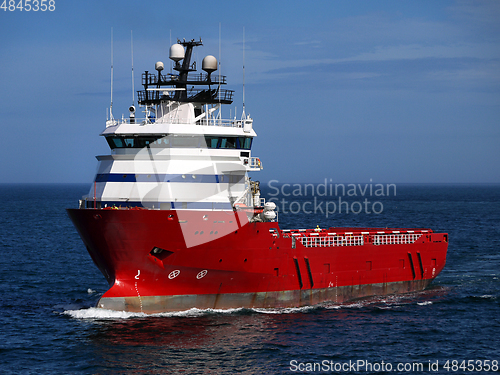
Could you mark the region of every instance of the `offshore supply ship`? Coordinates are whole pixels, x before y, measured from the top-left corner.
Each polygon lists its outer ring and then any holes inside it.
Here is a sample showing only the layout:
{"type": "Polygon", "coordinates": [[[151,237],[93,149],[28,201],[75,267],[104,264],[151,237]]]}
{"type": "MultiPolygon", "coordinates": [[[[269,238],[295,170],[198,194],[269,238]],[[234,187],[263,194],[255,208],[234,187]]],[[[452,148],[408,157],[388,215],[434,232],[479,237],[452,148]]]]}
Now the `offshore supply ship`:
{"type": "Polygon", "coordinates": [[[227,78],[215,73],[218,69],[217,59],[209,54],[202,61],[202,73],[196,73],[196,62],[190,62],[194,48],[202,45],[201,40],[184,41],[172,45],[169,54],[175,73],[164,73],[164,63],[157,62],[153,73],[146,71],[142,76],[143,90],[138,91],[138,102],[144,109],[144,118],[136,118],[135,107],[131,105],[129,117],[117,120],[111,115],[102,134],[111,148],[111,154],[98,156],[98,170],[89,194],[80,201],[79,208],[67,210],[94,262],[105,277],[110,287],[96,304],[100,308],[150,313],[191,309],[266,308],[297,307],[325,302],[341,303],[356,298],[418,291],[426,288],[445,266],[449,235],[427,229],[373,228],[281,229],[277,220],[276,205],[261,197],[259,183],[249,178],[248,173],[262,170],[261,160],[252,155],[251,146],[256,135],[251,118],[243,112],[241,119],[222,119],[220,106],[232,103],[234,91],[223,88],[227,78]]]}

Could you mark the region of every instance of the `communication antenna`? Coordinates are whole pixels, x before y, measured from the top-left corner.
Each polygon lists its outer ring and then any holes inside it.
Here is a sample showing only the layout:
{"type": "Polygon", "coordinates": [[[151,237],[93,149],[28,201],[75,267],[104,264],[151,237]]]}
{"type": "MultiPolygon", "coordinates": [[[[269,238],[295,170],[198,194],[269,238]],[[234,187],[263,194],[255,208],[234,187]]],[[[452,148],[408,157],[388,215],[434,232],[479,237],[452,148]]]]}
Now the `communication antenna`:
{"type": "Polygon", "coordinates": [[[135,97],[134,80],[134,69],[133,50],[133,33],[131,29],[131,55],[132,73],[132,105],[135,106],[135,97]]]}
{"type": "Polygon", "coordinates": [[[219,72],[218,76],[219,80],[218,92],[219,100],[219,108],[220,108],[219,112],[219,116],[221,116],[221,108],[220,103],[221,97],[220,93],[221,85],[221,21],[219,24],[219,59],[218,63],[219,67],[219,72]]]}
{"type": "Polygon", "coordinates": [[[129,112],[130,124],[135,123],[135,101],[134,78],[133,59],[133,33],[131,29],[131,54],[132,74],[132,104],[129,108],[129,112]]]}
{"type": "Polygon", "coordinates": [[[243,96],[243,100],[242,107],[243,107],[242,112],[242,119],[244,119],[246,115],[245,112],[245,27],[243,27],[243,88],[242,92],[243,96]]]}
{"type": "Polygon", "coordinates": [[[113,120],[112,108],[113,106],[113,28],[111,28],[111,93],[110,112],[110,120],[113,120]]]}

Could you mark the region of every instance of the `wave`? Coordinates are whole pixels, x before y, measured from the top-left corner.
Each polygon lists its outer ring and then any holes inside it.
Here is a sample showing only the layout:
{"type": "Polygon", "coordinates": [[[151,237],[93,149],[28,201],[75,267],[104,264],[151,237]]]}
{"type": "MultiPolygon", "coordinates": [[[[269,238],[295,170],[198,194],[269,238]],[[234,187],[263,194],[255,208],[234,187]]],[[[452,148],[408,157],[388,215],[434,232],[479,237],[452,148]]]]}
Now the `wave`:
{"type": "Polygon", "coordinates": [[[206,315],[221,314],[231,314],[238,313],[244,310],[243,308],[222,310],[224,309],[200,309],[194,308],[183,311],[148,314],[141,312],[133,312],[110,310],[94,307],[89,308],[74,310],[67,310],[62,313],[76,319],[101,320],[132,319],[130,318],[161,317],[197,317],[206,315]]]}

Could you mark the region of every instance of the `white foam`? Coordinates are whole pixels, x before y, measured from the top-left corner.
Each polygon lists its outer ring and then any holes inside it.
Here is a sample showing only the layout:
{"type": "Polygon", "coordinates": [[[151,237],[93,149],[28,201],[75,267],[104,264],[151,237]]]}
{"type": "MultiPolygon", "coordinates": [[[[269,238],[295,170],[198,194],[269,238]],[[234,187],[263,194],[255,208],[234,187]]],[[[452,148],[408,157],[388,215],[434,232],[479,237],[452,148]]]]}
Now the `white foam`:
{"type": "Polygon", "coordinates": [[[325,305],[327,306],[322,306],[326,309],[341,309],[342,307],[342,305],[325,305]]]}
{"type": "Polygon", "coordinates": [[[194,308],[187,310],[183,311],[171,312],[158,313],[149,315],[149,316],[160,317],[196,317],[205,315],[216,314],[232,314],[237,313],[245,309],[242,308],[226,309],[201,309],[194,308]]]}
{"type": "Polygon", "coordinates": [[[427,301],[423,302],[417,302],[417,305],[423,306],[427,305],[431,305],[433,303],[430,301],[427,301]]]}
{"type": "Polygon", "coordinates": [[[282,314],[299,313],[308,311],[312,309],[314,309],[318,306],[303,306],[305,307],[289,308],[255,308],[249,309],[258,313],[269,314],[282,314]]]}
{"type": "Polygon", "coordinates": [[[93,308],[74,310],[67,310],[63,312],[65,314],[77,319],[125,319],[137,317],[144,317],[148,315],[141,313],[135,313],[131,312],[108,310],[99,308],[91,307],[93,308]]]}
{"type": "Polygon", "coordinates": [[[352,303],[346,303],[329,305],[322,306],[326,309],[334,309],[353,308],[362,308],[368,305],[368,303],[354,302],[350,302],[352,303]]]}
{"type": "Polygon", "coordinates": [[[149,314],[138,312],[131,312],[110,310],[92,307],[91,308],[75,310],[67,310],[62,313],[76,319],[105,320],[138,318],[151,317],[195,317],[212,314],[233,314],[241,311],[243,308],[222,310],[223,309],[201,309],[193,308],[189,310],[174,312],[166,312],[153,314],[149,314]]]}

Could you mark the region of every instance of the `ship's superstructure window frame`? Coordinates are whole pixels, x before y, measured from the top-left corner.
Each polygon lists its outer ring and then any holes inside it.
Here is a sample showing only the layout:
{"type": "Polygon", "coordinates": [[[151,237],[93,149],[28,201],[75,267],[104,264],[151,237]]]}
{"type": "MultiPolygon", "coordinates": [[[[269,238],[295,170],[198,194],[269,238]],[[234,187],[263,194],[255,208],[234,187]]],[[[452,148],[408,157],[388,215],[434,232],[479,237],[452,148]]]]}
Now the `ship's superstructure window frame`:
{"type": "Polygon", "coordinates": [[[153,135],[151,136],[106,136],[106,139],[111,149],[120,148],[143,148],[148,146],[153,147],[154,144],[157,147],[168,147],[168,145],[164,143],[164,135],[153,135]]]}
{"type": "Polygon", "coordinates": [[[111,135],[105,137],[111,149],[132,148],[143,148],[147,147],[154,148],[198,148],[221,149],[236,149],[251,150],[253,137],[223,136],[203,136],[155,135],[140,136],[134,135],[129,136],[115,135],[111,135]]]}

